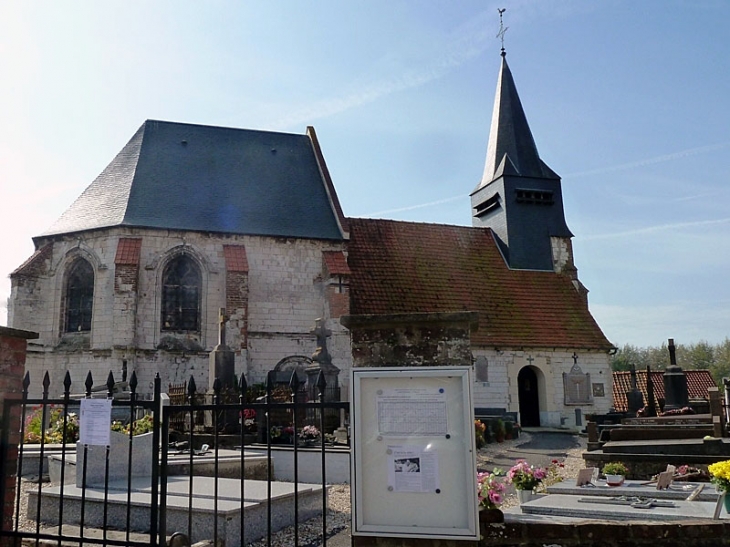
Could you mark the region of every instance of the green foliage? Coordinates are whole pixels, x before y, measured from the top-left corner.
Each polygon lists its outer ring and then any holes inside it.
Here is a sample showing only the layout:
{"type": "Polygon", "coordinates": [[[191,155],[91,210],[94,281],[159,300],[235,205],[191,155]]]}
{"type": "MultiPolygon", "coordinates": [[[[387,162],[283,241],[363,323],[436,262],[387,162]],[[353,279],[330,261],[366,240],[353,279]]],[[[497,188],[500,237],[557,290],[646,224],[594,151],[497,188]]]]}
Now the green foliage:
{"type": "MultiPolygon", "coordinates": [[[[722,377],[730,377],[730,339],[726,338],[721,344],[713,345],[705,341],[686,345],[680,344],[676,345],[676,354],[677,364],[686,370],[709,370],[717,385],[722,387],[722,377]]],[[[627,344],[618,349],[611,362],[612,369],[616,371],[629,371],[631,363],[639,370],[645,370],[648,364],[652,370],[664,370],[669,364],[669,353],[667,344],[663,343],[660,347],[649,347],[641,348],[627,344]]]]}
{"type": "Polygon", "coordinates": [[[41,406],[37,407],[27,416],[24,431],[24,442],[30,444],[49,443],[53,444],[58,443],[72,443],[78,441],[79,431],[78,415],[69,411],[64,421],[64,415],[63,408],[50,405],[47,410],[47,414],[48,426],[44,432],[42,431],[43,411],[41,406]]]}
{"type": "Polygon", "coordinates": [[[620,475],[625,476],[628,472],[626,465],[619,461],[614,462],[609,462],[605,464],[602,470],[604,475],[620,475]]]}
{"type": "MultiPolygon", "coordinates": [[[[148,414],[133,422],[133,430],[132,434],[135,436],[153,431],[153,418],[152,414],[148,414]]],[[[111,425],[112,431],[121,432],[119,433],[129,434],[130,429],[129,424],[124,424],[118,421],[113,421],[111,425]]]]}

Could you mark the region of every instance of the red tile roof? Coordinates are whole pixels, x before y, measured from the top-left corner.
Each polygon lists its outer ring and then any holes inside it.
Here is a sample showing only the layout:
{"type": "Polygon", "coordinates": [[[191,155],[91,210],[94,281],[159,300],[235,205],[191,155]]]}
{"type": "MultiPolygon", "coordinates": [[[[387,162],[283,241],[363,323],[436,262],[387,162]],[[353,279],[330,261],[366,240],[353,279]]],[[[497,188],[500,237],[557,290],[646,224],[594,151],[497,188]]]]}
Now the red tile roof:
{"type": "Polygon", "coordinates": [[[130,265],[135,266],[139,265],[141,242],[142,242],[141,238],[120,238],[118,244],[115,259],[115,265],[130,265]]]}
{"type": "Polygon", "coordinates": [[[342,251],[324,251],[322,254],[326,269],[329,275],[351,275],[351,271],[347,263],[347,259],[342,251]]]}
{"type": "Polygon", "coordinates": [[[249,269],[245,247],[240,245],[223,245],[226,267],[227,272],[248,272],[249,269]]]}
{"type": "MultiPolygon", "coordinates": [[[[718,387],[708,370],[691,370],[684,370],[687,381],[689,398],[708,398],[707,388],[712,387],[718,387]]],[[[630,371],[613,371],[613,394],[614,408],[620,412],[628,411],[626,394],[631,388],[630,371]]],[[[655,401],[665,398],[663,370],[651,370],[655,401]]],[[[637,387],[643,395],[645,404],[648,404],[648,394],[646,386],[647,370],[636,370],[637,387]]]]}
{"type": "Polygon", "coordinates": [[[511,270],[507,267],[490,229],[369,219],[348,219],[350,230],[348,260],[351,271],[351,314],[379,314],[472,311],[479,312],[479,328],[471,337],[474,345],[502,347],[541,347],[609,350],[612,346],[594,320],[581,297],[567,276],[541,271],[511,270]]]}

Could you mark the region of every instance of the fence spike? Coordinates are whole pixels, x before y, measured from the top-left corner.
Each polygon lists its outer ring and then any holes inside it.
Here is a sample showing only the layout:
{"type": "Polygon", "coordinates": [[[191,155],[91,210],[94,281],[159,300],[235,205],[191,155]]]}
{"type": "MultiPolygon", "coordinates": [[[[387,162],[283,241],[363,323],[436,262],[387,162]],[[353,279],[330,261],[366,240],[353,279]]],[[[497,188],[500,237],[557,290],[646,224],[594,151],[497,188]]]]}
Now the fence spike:
{"type": "Polygon", "coordinates": [[[135,392],[138,385],[138,381],[136,373],[136,371],[133,371],[129,381],[129,386],[132,393],[134,393],[135,392]]]}
{"type": "Polygon", "coordinates": [[[240,394],[244,396],[248,388],[246,379],[244,374],[242,373],[241,373],[238,384],[240,394]]]}
{"type": "Polygon", "coordinates": [[[64,396],[68,396],[70,394],[70,390],[72,383],[71,377],[69,371],[66,371],[63,382],[64,388],[64,396]]]}
{"type": "Polygon", "coordinates": [[[219,378],[217,376],[214,380],[213,385],[213,389],[214,393],[216,396],[220,395],[222,384],[219,378]]]}
{"type": "Polygon", "coordinates": [[[289,386],[290,390],[294,393],[298,392],[299,384],[299,378],[298,378],[296,370],[294,370],[290,379],[289,386]]]}
{"type": "Polygon", "coordinates": [[[43,394],[44,398],[47,397],[50,384],[50,377],[48,371],[46,371],[43,380],[42,384],[44,389],[43,394]]]}
{"type": "Polygon", "coordinates": [[[275,386],[275,371],[271,370],[267,373],[267,382],[266,386],[267,392],[269,395],[273,390],[275,386]]]}
{"type": "Polygon", "coordinates": [[[86,392],[86,396],[90,398],[92,388],[93,386],[93,379],[91,371],[89,371],[86,378],[85,382],[86,392]]]}
{"type": "Polygon", "coordinates": [[[113,373],[110,369],[108,376],[106,384],[108,392],[108,395],[111,396],[113,392],[115,383],[115,379],[114,378],[113,373]]]}
{"type": "Polygon", "coordinates": [[[30,375],[27,371],[24,377],[22,385],[23,385],[23,390],[26,395],[30,384],[30,375]]]}
{"type": "Polygon", "coordinates": [[[316,384],[318,389],[320,393],[320,395],[323,395],[326,388],[327,384],[324,372],[321,369],[318,374],[316,384]]]}
{"type": "Polygon", "coordinates": [[[187,388],[188,396],[189,399],[192,399],[195,394],[197,390],[195,381],[193,376],[191,375],[187,388]]]}

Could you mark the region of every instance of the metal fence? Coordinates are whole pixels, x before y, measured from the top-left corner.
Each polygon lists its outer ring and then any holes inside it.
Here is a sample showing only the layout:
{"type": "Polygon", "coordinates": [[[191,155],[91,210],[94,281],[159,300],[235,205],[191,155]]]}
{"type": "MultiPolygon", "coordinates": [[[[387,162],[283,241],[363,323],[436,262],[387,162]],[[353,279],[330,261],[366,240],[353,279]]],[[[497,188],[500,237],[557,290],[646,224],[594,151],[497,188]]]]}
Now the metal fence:
{"type": "MultiPolygon", "coordinates": [[[[270,373],[263,398],[246,402],[248,388],[243,376],[238,386],[224,389],[216,379],[212,393],[198,394],[193,378],[187,383],[185,404],[163,405],[159,376],[155,379],[152,400],[140,400],[135,373],[121,388],[110,371],[104,391],[95,390],[90,372],[86,379],[86,392],[77,398],[70,393],[71,379],[67,372],[61,398],[49,398],[49,374],[43,378],[43,396],[28,398],[29,376],[25,377],[22,398],[5,400],[0,444],[3,448],[0,470],[5,478],[15,476],[14,518],[0,528],[0,538],[35,541],[74,542],[80,545],[166,545],[173,534],[182,545],[204,539],[238,545],[263,537],[270,546],[273,533],[284,526],[293,525],[289,544],[299,546],[299,524],[315,514],[322,513],[321,543],[327,545],[327,454],[332,444],[326,434],[336,416],[349,413],[349,403],[327,400],[331,397],[322,374],[317,378],[318,400],[310,402],[299,397],[300,381],[293,372],[287,394],[276,386],[270,373]],[[113,427],[124,432],[105,447],[75,443],[79,428],[80,399],[103,398],[111,399],[113,427]],[[275,482],[272,451],[283,448],[293,459],[293,484],[300,484],[299,456],[317,457],[321,467],[321,483],[309,489],[307,500],[302,502],[303,488],[289,485],[291,496],[281,496],[285,483],[275,482]],[[257,446],[264,451],[262,481],[249,480],[246,470],[252,456],[244,449],[251,432],[245,416],[258,415],[258,428],[265,428],[264,443],[257,446]],[[18,433],[8,416],[19,416],[21,445],[16,459],[8,457],[11,438],[18,433]],[[278,428],[293,432],[288,438],[271,435],[278,428]],[[137,436],[139,425],[146,424],[149,434],[137,436]]],[[[8,486],[0,480],[1,498],[7,500],[8,486]]]]}

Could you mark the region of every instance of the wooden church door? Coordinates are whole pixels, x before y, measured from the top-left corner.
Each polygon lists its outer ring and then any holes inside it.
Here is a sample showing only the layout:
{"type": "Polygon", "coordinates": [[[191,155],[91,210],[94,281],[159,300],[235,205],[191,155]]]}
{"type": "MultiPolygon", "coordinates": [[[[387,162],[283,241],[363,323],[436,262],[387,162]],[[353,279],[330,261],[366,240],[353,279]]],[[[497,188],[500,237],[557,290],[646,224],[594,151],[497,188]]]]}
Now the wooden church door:
{"type": "Polygon", "coordinates": [[[519,404],[520,420],[522,427],[540,427],[540,422],[538,384],[537,376],[534,370],[530,367],[525,367],[518,373],[518,390],[519,404]]]}

